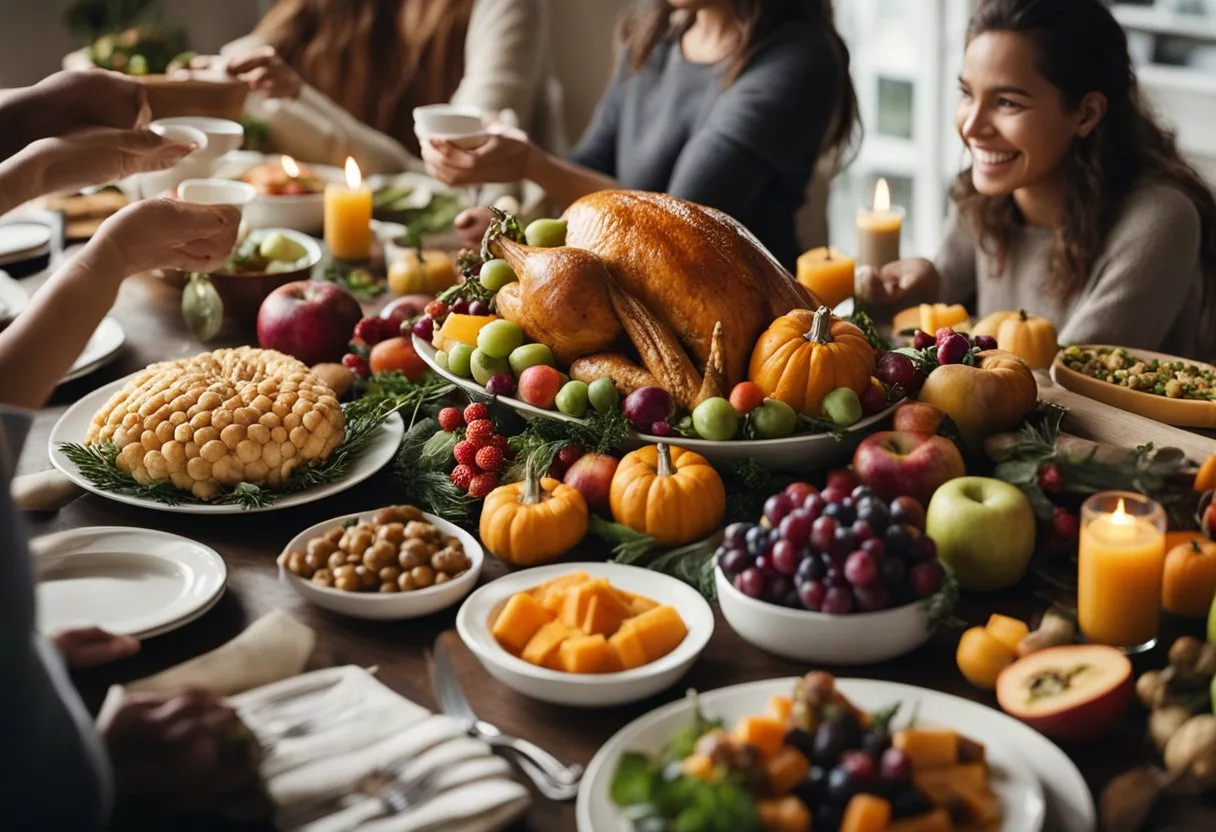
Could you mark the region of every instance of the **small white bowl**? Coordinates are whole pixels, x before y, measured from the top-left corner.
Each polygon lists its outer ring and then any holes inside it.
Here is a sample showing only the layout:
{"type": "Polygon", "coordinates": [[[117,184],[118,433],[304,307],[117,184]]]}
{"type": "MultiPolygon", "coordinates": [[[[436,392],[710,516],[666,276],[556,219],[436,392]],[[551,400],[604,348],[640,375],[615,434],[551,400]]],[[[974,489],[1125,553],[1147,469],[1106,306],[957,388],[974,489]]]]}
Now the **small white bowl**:
{"type": "Polygon", "coordinates": [[[714,616],[708,603],[695,589],[674,578],[642,568],[611,563],[569,563],[521,570],[494,581],[474,592],[459,609],[455,625],[461,638],[491,676],[520,693],[545,702],[576,707],[602,707],[638,701],[666,689],[682,678],[708,643],[714,628],[714,616]],[[513,655],[499,645],[491,632],[492,624],[510,597],[543,582],[575,571],[583,571],[593,578],[607,578],[614,587],[675,607],[687,627],[687,636],[670,654],[641,667],[616,673],[598,674],[575,674],[539,667],[513,655]]]}
{"type": "MultiPolygon", "coordinates": [[[[350,592],[322,586],[299,577],[280,565],[280,579],[306,600],[331,611],[357,618],[373,620],[405,620],[430,615],[456,603],[470,591],[478,580],[484,561],[484,551],[473,536],[456,525],[430,514],[423,513],[424,519],[437,527],[445,534],[457,537],[471,563],[470,569],[446,583],[412,591],[392,593],[350,592]]],[[[341,516],[315,525],[299,534],[285,547],[284,552],[303,551],[309,541],[349,522],[371,522],[378,510],[341,516]]]]}
{"type": "Polygon", "coordinates": [[[490,134],[487,129],[482,111],[475,107],[444,104],[437,104],[414,108],[413,114],[416,136],[422,144],[432,138],[443,139],[459,147],[470,149],[478,146],[488,140],[490,134]]]}
{"type": "Polygon", "coordinates": [[[158,127],[184,126],[198,130],[207,136],[206,148],[197,153],[203,158],[215,159],[240,147],[244,139],[244,130],[240,122],[217,118],[197,116],[181,116],[155,120],[148,126],[155,131],[158,127]]]}
{"type": "Polygon", "coordinates": [[[138,174],[132,178],[141,198],[152,198],[177,187],[181,182],[189,179],[204,178],[210,175],[214,161],[204,153],[208,143],[207,135],[198,129],[184,125],[165,124],[155,122],[149,127],[152,131],[173,142],[194,142],[198,149],[182,158],[172,167],[165,170],[138,174]]]}
{"type": "Polygon", "coordinates": [[[179,183],[177,187],[178,197],[183,201],[209,205],[229,205],[237,207],[243,207],[255,199],[257,195],[256,189],[248,183],[218,179],[189,179],[179,183]]]}
{"type": "Polygon", "coordinates": [[[833,615],[789,608],[752,598],[738,591],[719,566],[715,571],[715,580],[720,608],[727,622],[743,640],[765,651],[787,658],[805,662],[841,665],[859,665],[883,662],[913,651],[925,643],[931,636],[927,602],[920,601],[879,612],[833,615]]]}

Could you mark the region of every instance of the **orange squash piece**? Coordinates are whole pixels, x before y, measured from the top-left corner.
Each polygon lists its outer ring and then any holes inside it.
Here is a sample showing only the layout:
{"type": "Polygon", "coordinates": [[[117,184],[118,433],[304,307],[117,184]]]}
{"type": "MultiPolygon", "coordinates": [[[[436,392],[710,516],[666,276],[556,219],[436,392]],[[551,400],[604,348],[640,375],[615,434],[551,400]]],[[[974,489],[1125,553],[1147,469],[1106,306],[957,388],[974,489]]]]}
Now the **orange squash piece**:
{"type": "Polygon", "coordinates": [[[756,805],[758,817],[764,829],[773,832],[812,832],[812,817],[808,809],[798,798],[790,796],[777,799],[760,799],[756,805]]]}
{"type": "Polygon", "coordinates": [[[947,809],[939,808],[921,815],[890,822],[886,828],[886,832],[954,832],[954,827],[947,809]]]}
{"type": "Polygon", "coordinates": [[[769,713],[775,718],[787,723],[792,712],[793,702],[791,697],[785,695],[775,694],[769,698],[769,713]]]}
{"type": "Polygon", "coordinates": [[[576,571],[548,580],[529,589],[528,593],[543,604],[546,598],[551,592],[556,591],[563,593],[567,589],[589,580],[589,575],[584,571],[576,571]]]}
{"type": "Polygon", "coordinates": [[[590,635],[599,634],[609,637],[614,634],[625,620],[631,617],[631,611],[609,587],[596,592],[592,596],[581,624],[582,631],[590,635]]]}
{"type": "Polygon", "coordinates": [[[984,763],[971,763],[919,770],[914,767],[913,782],[916,787],[931,797],[935,803],[945,804],[954,790],[962,788],[981,793],[988,791],[988,781],[987,768],[984,763]]]}
{"type": "Polygon", "coordinates": [[[905,729],[895,733],[892,738],[892,745],[904,751],[910,759],[914,771],[954,765],[958,758],[959,739],[956,732],[912,729],[905,729]]]}
{"type": "Polygon", "coordinates": [[[810,770],[810,762],[801,752],[790,746],[782,746],[777,752],[764,766],[764,770],[771,794],[778,797],[785,796],[806,777],[810,770]]]}
{"type": "Polygon", "coordinates": [[[477,344],[478,334],[483,327],[497,319],[497,315],[476,316],[472,315],[452,313],[448,315],[438,333],[445,347],[448,341],[456,341],[475,348],[477,344]]]}
{"type": "Polygon", "coordinates": [[[840,827],[840,832],[885,832],[890,822],[892,809],[889,801],[869,794],[857,794],[851,798],[846,807],[840,827]]]}
{"type": "Polygon", "coordinates": [[[658,602],[642,596],[633,595],[629,603],[633,615],[638,616],[659,606],[658,602]]]}
{"type": "Polygon", "coordinates": [[[608,580],[600,578],[588,580],[566,590],[564,602],[560,614],[561,620],[569,626],[576,628],[581,628],[584,621],[592,598],[603,592],[611,589],[608,580]]]}
{"type": "Polygon", "coordinates": [[[609,644],[622,669],[631,669],[645,665],[647,661],[645,646],[628,620],[609,640],[609,644]]]}
{"type": "Polygon", "coordinates": [[[784,741],[787,731],[785,723],[768,716],[746,716],[740,720],[735,730],[735,737],[738,741],[754,746],[764,761],[772,760],[784,746],[784,741]]]}
{"type": "Polygon", "coordinates": [[[990,634],[1016,654],[1020,643],[1030,632],[1029,627],[1024,621],[998,614],[992,614],[985,628],[990,634]]]}
{"type": "Polygon", "coordinates": [[[547,623],[538,630],[527,643],[521,654],[522,659],[538,666],[556,668],[558,652],[561,643],[571,636],[582,635],[578,631],[568,627],[563,621],[553,620],[547,623]]]}
{"type": "Polygon", "coordinates": [[[516,655],[520,654],[535,634],[546,624],[554,619],[554,615],[545,608],[526,592],[520,592],[510,598],[496,619],[492,628],[492,634],[504,648],[516,655]]]}
{"type": "Polygon", "coordinates": [[[661,605],[632,618],[629,623],[643,643],[648,662],[652,662],[666,655],[677,647],[687,635],[687,628],[677,611],[669,605],[661,605]]]}
{"type": "Polygon", "coordinates": [[[999,822],[1002,817],[1002,810],[998,799],[985,787],[981,789],[975,789],[955,784],[954,791],[955,805],[960,802],[965,809],[963,818],[968,826],[975,826],[984,827],[999,822]]]}
{"type": "Polygon", "coordinates": [[[967,322],[969,317],[965,307],[960,305],[934,304],[923,303],[917,306],[905,309],[895,314],[892,324],[893,331],[898,332],[920,329],[934,335],[939,327],[956,327],[967,322]]]}
{"type": "Polygon", "coordinates": [[[607,655],[609,651],[607,642],[603,635],[584,635],[566,639],[559,647],[559,665],[562,670],[572,673],[603,673],[609,665],[607,655]]]}

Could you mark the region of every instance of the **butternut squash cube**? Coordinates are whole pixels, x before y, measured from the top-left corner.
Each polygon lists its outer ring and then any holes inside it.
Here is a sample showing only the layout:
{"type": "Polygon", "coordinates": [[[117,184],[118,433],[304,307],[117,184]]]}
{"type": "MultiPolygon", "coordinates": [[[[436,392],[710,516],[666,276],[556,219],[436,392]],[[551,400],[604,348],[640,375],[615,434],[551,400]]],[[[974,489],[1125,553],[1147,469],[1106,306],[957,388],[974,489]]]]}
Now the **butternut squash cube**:
{"type": "Polygon", "coordinates": [[[538,603],[532,596],[524,591],[511,597],[496,619],[492,628],[492,634],[504,648],[516,655],[520,654],[534,635],[546,624],[554,619],[554,615],[538,603]]]}
{"type": "Polygon", "coordinates": [[[938,808],[928,813],[890,822],[886,828],[886,832],[954,832],[954,827],[947,809],[938,808]]]}
{"type": "Polygon", "coordinates": [[[588,580],[566,590],[564,602],[561,609],[560,616],[561,620],[569,626],[575,628],[581,628],[586,616],[592,598],[610,589],[609,580],[600,578],[588,580]]]}
{"type": "Polygon", "coordinates": [[[629,601],[629,605],[634,616],[638,616],[659,606],[658,602],[642,596],[633,595],[629,601]]]}
{"type": "MultiPolygon", "coordinates": [[[[925,769],[914,768],[913,784],[922,791],[931,796],[941,793],[946,793],[963,788],[983,793],[988,791],[988,778],[986,765],[982,763],[965,764],[925,769]]],[[[946,803],[946,799],[938,800],[934,796],[935,802],[946,803]]]]}
{"type": "Polygon", "coordinates": [[[643,643],[648,661],[653,662],[675,649],[687,635],[687,628],[677,611],[669,605],[660,605],[631,619],[629,623],[643,643]]]}
{"type": "Polygon", "coordinates": [[[788,696],[777,694],[773,694],[769,700],[769,712],[775,718],[787,723],[792,711],[793,703],[792,698],[788,696]]]}
{"type": "Polygon", "coordinates": [[[571,637],[562,642],[559,648],[559,664],[562,670],[572,673],[604,673],[607,665],[608,644],[604,636],[599,634],[571,637]]]}
{"type": "Polygon", "coordinates": [[[853,796],[846,807],[839,832],[886,832],[891,818],[892,807],[888,800],[865,793],[853,796]]]}
{"type": "Polygon", "coordinates": [[[522,659],[538,666],[555,667],[559,648],[562,642],[571,636],[582,635],[578,631],[568,627],[564,622],[557,620],[552,620],[542,626],[527,643],[521,654],[522,659]]]}
{"type": "Polygon", "coordinates": [[[771,794],[778,797],[785,796],[806,777],[810,770],[810,762],[801,752],[790,746],[783,745],[764,766],[764,770],[771,794]]]}
{"type": "Polygon", "coordinates": [[[547,595],[554,590],[559,590],[563,591],[589,579],[589,575],[584,571],[576,571],[548,580],[529,589],[528,593],[543,604],[547,595]]]}
{"type": "Polygon", "coordinates": [[[892,738],[892,745],[904,751],[910,759],[914,770],[919,771],[932,768],[954,765],[958,759],[959,738],[956,732],[910,729],[895,732],[892,738]]]}
{"type": "Polygon", "coordinates": [[[767,761],[773,759],[783,747],[787,729],[784,722],[765,716],[745,716],[739,722],[733,734],[738,741],[755,747],[763,760],[767,761]]]}
{"type": "Polygon", "coordinates": [[[628,620],[608,641],[623,671],[643,666],[647,663],[646,651],[643,643],[628,620]]]}
{"type": "Polygon", "coordinates": [[[777,799],[761,799],[756,803],[757,813],[764,829],[773,832],[810,832],[812,828],[812,818],[808,809],[798,798],[790,796],[777,799]]]}
{"type": "Polygon", "coordinates": [[[631,617],[631,610],[609,589],[593,593],[581,624],[582,631],[590,635],[599,634],[609,637],[614,634],[625,620],[631,617]]]}

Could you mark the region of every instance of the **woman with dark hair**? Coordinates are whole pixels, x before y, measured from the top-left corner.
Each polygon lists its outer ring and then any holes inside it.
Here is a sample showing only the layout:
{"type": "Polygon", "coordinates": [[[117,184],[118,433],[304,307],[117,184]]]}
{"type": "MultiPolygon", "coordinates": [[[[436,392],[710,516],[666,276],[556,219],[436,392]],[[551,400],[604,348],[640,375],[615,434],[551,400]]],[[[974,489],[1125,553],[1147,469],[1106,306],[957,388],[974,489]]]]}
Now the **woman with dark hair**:
{"type": "Polygon", "coordinates": [[[1017,308],[1052,319],[1063,343],[1111,343],[1195,357],[1216,352],[1216,206],[1209,188],[1179,154],[1172,135],[1157,122],[1141,100],[1124,33],[1102,0],[985,0],[971,20],[955,124],[972,157],[972,166],[958,177],[949,231],[935,261],[902,260],[863,276],[863,294],[878,303],[938,298],[952,302],[973,301],[979,315],[1017,308]]]}
{"type": "MultiPolygon", "coordinates": [[[[622,24],[624,46],[614,77],[580,143],[566,159],[555,158],[520,133],[506,130],[472,151],[436,139],[421,148],[429,173],[450,185],[529,179],[541,186],[553,201],[563,206],[591,192],[616,187],[663,192],[722,210],[746,225],[784,265],[792,268],[798,254],[794,220],[821,152],[845,148],[857,128],[857,104],[849,73],[849,52],[835,28],[831,0],[643,0],[622,24]]],[[[473,238],[488,220],[483,208],[458,218],[457,226],[473,238]]]]}

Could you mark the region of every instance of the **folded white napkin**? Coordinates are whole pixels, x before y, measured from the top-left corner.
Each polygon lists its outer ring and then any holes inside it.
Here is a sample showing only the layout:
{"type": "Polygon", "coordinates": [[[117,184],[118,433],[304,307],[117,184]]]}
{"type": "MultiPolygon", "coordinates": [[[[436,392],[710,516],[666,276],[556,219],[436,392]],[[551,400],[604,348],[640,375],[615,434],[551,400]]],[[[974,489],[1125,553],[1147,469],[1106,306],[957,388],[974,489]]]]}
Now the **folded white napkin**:
{"type": "Polygon", "coordinates": [[[231,699],[243,721],[268,744],[263,770],[268,791],[280,811],[281,828],[297,828],[314,832],[454,830],[484,832],[499,829],[524,812],[531,801],[529,791],[510,778],[510,767],[482,742],[469,738],[454,719],[434,714],[394,693],[362,668],[349,666],[322,670],[263,687],[231,699]],[[375,797],[363,792],[376,790],[366,784],[371,775],[386,774],[406,782],[431,771],[439,772],[431,797],[407,811],[394,815],[375,797]],[[274,736],[308,719],[308,733],[275,741],[274,736]],[[326,813],[319,819],[298,826],[295,813],[304,808],[326,813]]]}

